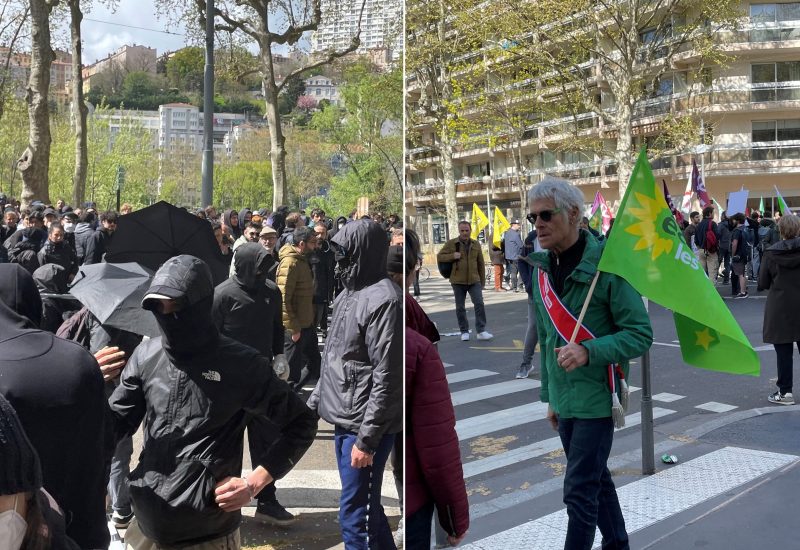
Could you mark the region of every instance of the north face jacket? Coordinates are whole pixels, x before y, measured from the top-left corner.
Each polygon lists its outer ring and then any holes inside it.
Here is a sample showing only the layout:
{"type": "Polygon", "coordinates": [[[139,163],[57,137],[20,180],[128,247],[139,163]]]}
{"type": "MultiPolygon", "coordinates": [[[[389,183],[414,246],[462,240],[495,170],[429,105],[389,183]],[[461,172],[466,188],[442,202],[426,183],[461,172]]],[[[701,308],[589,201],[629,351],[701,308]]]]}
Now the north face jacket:
{"type": "Polygon", "coordinates": [[[109,400],[117,437],[133,434],[143,420],[144,444],[137,468],[130,473],[130,491],[134,512],[142,532],[162,546],[188,546],[228,535],[238,528],[242,514],[224,512],[215,504],[214,487],[228,476],[241,476],[244,428],[253,416],[269,421],[280,434],[262,456],[253,456],[253,463],[264,466],[275,479],[280,479],[295,465],[312,443],[316,432],[317,418],[290,389],[274,375],[266,359],[252,348],[219,334],[211,319],[214,287],[209,267],[196,257],[182,255],[170,259],[156,273],[148,292],[172,297],[184,305],[176,314],[155,314],[163,335],[141,344],[132,355],[121,376],[121,382],[109,400]]]}
{"type": "MultiPolygon", "coordinates": [[[[565,342],[558,334],[546,311],[539,288],[537,268],[547,273],[552,286],[550,253],[545,252],[529,254],[533,264],[533,298],[535,302],[537,327],[542,353],[542,366],[540,400],[549,404],[553,411],[565,418],[602,418],[611,416],[611,397],[606,366],[612,362],[620,363],[627,378],[629,359],[642,355],[652,345],[652,327],[640,295],[622,278],[613,274],[601,272],[583,323],[597,338],[583,343],[588,352],[589,363],[568,373],[556,363],[555,348],[564,346],[565,342]]],[[[586,246],[581,260],[571,274],[567,275],[560,299],[576,318],[580,312],[600,260],[603,245],[587,231],[582,231],[586,246]]]]}
{"type": "Polygon", "coordinates": [[[383,227],[367,219],[346,224],[331,241],[337,250],[344,288],[334,301],[333,315],[323,356],[320,379],[307,404],[329,423],[357,434],[356,446],[364,452],[375,452],[383,436],[399,432],[402,428],[403,372],[403,292],[386,274],[386,264],[389,246],[383,227]]]}

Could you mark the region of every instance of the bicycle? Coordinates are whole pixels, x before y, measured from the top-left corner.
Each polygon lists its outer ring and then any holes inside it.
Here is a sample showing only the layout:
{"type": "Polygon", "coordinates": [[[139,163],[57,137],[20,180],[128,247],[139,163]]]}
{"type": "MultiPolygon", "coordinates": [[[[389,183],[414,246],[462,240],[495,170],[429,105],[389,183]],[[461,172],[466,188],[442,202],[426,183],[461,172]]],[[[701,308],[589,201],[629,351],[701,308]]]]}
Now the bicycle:
{"type": "Polygon", "coordinates": [[[428,280],[430,278],[431,274],[430,270],[427,267],[423,266],[419,266],[417,272],[418,270],[418,278],[419,282],[423,282],[428,280]]]}

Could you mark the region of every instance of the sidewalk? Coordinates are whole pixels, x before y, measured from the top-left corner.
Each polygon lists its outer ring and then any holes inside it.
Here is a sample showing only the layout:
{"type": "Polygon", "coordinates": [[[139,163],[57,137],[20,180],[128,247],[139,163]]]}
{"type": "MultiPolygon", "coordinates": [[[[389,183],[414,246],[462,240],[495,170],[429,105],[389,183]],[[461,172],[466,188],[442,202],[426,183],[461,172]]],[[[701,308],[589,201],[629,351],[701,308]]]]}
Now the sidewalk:
{"type": "MultiPolygon", "coordinates": [[[[722,448],[731,447],[751,449],[789,456],[789,463],[719,496],[687,510],[671,516],[658,524],[631,535],[631,548],[658,550],[672,550],[681,548],[738,549],[750,549],[780,547],[798,547],[796,522],[800,499],[800,438],[800,406],[757,409],[736,413],[723,425],[699,436],[696,442],[722,448]]],[[[681,448],[671,452],[680,456],[681,448]]],[[[736,471],[727,471],[728,475],[737,475],[736,471]]]]}

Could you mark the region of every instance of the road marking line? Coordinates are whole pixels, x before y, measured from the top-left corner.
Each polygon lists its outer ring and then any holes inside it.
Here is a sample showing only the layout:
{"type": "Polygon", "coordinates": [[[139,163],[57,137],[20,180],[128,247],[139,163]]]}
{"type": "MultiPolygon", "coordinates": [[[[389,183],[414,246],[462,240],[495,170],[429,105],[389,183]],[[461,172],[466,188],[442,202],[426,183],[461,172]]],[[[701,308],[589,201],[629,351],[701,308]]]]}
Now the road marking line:
{"type": "Polygon", "coordinates": [[[444,362],[443,361],[443,366],[446,368],[452,367],[456,365],[450,363],[444,362]]]}
{"type": "MultiPolygon", "coordinates": [[[[538,457],[563,448],[560,438],[557,436],[552,438],[514,449],[500,454],[466,463],[463,466],[464,475],[465,479],[538,457]]],[[[626,416],[626,426],[622,430],[641,425],[641,412],[626,416]]],[[[656,419],[675,413],[677,411],[655,407],[652,416],[656,419]]]]}
{"type": "Polygon", "coordinates": [[[715,402],[709,402],[696,406],[695,408],[717,413],[722,413],[730,411],[739,407],[731,405],[715,402]]]}
{"type": "Polygon", "coordinates": [[[659,401],[669,403],[685,398],[687,396],[678,395],[670,393],[664,392],[652,396],[652,400],[659,401]]]}
{"type": "Polygon", "coordinates": [[[499,373],[492,371],[477,369],[472,369],[456,373],[448,374],[447,377],[448,384],[452,384],[467,381],[498,375],[499,373]]]}
{"type": "Polygon", "coordinates": [[[655,345],[667,347],[680,348],[680,345],[678,344],[667,343],[655,342],[654,340],[653,345],[655,345]]]}
{"type": "Polygon", "coordinates": [[[544,418],[548,404],[539,401],[528,404],[456,421],[456,429],[460,441],[528,423],[544,418]]]}
{"type": "MultiPolygon", "coordinates": [[[[731,447],[726,447],[662,471],[650,477],[633,482],[616,489],[629,534],[642,530],[677,514],[797,461],[798,456],[731,447]]],[[[463,550],[493,550],[497,548],[519,548],[547,550],[564,546],[568,520],[565,508],[559,511],[463,546],[463,550]]],[[[601,537],[598,530],[593,548],[599,548],[601,537]]]]}
{"type": "Polygon", "coordinates": [[[532,379],[515,379],[510,381],[454,392],[451,396],[453,405],[456,406],[519,392],[536,389],[541,386],[540,381],[532,379]]]}

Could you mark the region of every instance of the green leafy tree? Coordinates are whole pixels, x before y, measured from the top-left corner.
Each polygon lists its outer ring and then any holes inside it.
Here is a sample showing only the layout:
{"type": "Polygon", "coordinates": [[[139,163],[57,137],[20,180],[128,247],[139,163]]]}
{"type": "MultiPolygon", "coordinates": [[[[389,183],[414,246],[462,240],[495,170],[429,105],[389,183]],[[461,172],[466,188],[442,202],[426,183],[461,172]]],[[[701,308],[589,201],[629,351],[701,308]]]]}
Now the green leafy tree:
{"type": "Polygon", "coordinates": [[[203,49],[199,47],[186,47],[176,52],[170,57],[166,63],[166,75],[170,85],[172,87],[187,93],[202,93],[203,87],[204,66],[205,62],[203,49]]]}

